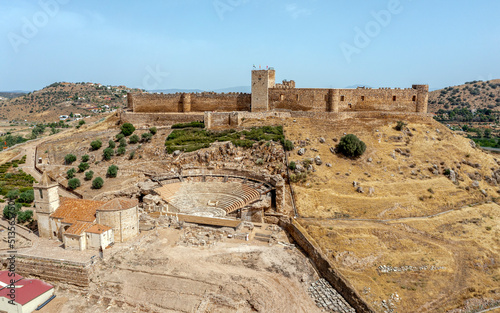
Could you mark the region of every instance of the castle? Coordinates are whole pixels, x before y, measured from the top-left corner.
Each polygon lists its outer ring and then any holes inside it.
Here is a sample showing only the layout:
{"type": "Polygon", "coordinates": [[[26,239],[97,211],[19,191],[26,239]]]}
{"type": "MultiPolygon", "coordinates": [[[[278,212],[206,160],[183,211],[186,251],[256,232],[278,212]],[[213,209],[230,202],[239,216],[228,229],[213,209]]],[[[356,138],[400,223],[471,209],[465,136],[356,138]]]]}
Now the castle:
{"type": "MultiPolygon", "coordinates": [[[[296,88],[294,81],[284,81],[280,84],[275,82],[276,74],[274,69],[253,70],[251,77],[251,94],[243,93],[215,93],[211,92],[166,94],[128,93],[128,112],[133,113],[138,117],[142,114],[153,114],[170,113],[170,118],[179,119],[186,119],[188,115],[195,117],[213,118],[213,115],[201,115],[205,112],[218,113],[218,117],[223,116],[223,121],[233,124],[228,112],[241,112],[243,117],[249,113],[288,113],[292,115],[300,112],[333,114],[355,112],[383,112],[417,114],[426,114],[428,103],[428,85],[413,85],[412,88],[400,89],[381,88],[375,89],[360,87],[353,89],[296,88]],[[178,113],[184,113],[183,117],[178,113]]],[[[162,119],[156,115],[157,121],[162,119]]],[[[130,113],[128,117],[133,117],[130,113]]]]}
{"type": "Polygon", "coordinates": [[[51,181],[45,171],[39,184],[34,183],[35,207],[35,217],[37,221],[40,237],[59,240],[63,242],[66,249],[84,250],[89,249],[103,249],[117,242],[123,242],[139,234],[138,207],[138,200],[122,198],[113,199],[107,202],[91,200],[63,198],[59,199],[58,190],[58,184],[51,181]]]}

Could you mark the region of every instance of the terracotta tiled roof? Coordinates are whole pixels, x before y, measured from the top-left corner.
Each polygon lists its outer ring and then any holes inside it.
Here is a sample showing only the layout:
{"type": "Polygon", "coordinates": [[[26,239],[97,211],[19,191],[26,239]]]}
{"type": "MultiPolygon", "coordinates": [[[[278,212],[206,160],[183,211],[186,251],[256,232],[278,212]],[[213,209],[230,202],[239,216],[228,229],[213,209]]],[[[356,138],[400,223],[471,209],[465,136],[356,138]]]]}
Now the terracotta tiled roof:
{"type": "Polygon", "coordinates": [[[77,221],[71,225],[64,233],[64,234],[75,235],[82,235],[84,231],[85,231],[91,227],[93,223],[77,221]]]}
{"type": "Polygon", "coordinates": [[[101,234],[113,228],[111,227],[99,224],[95,224],[84,232],[89,233],[101,234]]]}
{"type": "Polygon", "coordinates": [[[59,207],[55,212],[50,215],[51,218],[62,219],[62,222],[71,224],[77,221],[90,222],[94,222],[96,217],[96,209],[104,204],[104,201],[99,201],[78,199],[62,198],[61,203],[59,207]]]}
{"type": "MultiPolygon", "coordinates": [[[[15,278],[16,280],[20,278],[20,280],[14,283],[15,289],[15,302],[23,306],[46,292],[54,288],[53,286],[40,280],[34,279],[21,279],[23,278],[19,276],[15,278]]],[[[10,289],[6,287],[0,288],[0,297],[6,298],[5,303],[9,300],[11,300],[10,295],[10,289]]],[[[2,271],[1,277],[7,275],[8,271],[2,271]]]]}
{"type": "Polygon", "coordinates": [[[96,209],[99,211],[112,211],[125,210],[134,207],[138,205],[138,201],[136,199],[120,198],[116,198],[114,199],[109,201],[104,204],[98,208],[96,209]]]}

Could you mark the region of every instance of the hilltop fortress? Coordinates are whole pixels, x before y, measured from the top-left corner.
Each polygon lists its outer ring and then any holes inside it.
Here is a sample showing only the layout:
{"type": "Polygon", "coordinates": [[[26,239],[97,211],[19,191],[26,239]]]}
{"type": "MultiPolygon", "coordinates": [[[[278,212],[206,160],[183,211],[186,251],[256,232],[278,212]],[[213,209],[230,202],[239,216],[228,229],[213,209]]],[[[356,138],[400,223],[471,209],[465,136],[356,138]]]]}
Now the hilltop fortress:
{"type": "Polygon", "coordinates": [[[251,78],[252,93],[215,93],[211,92],[166,94],[128,93],[128,107],[123,118],[141,123],[172,123],[196,120],[204,120],[207,127],[222,126],[239,126],[242,118],[264,118],[268,116],[287,117],[301,116],[322,117],[333,117],[343,114],[366,112],[418,114],[426,114],[428,103],[428,85],[413,85],[412,88],[400,89],[383,88],[375,89],[360,87],[353,89],[295,88],[295,81],[284,81],[280,84],[275,83],[276,74],[274,69],[266,70],[253,70],[251,78]]]}

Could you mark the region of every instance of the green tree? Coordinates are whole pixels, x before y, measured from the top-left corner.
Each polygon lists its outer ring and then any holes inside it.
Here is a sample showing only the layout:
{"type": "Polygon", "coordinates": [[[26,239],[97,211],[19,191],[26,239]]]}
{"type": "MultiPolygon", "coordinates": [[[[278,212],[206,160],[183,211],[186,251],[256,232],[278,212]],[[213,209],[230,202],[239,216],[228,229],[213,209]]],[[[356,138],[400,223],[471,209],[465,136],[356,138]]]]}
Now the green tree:
{"type": "Polygon", "coordinates": [[[486,130],[485,128],[484,135],[486,138],[491,138],[492,132],[492,130],[488,128],[486,130]]]}
{"type": "Polygon", "coordinates": [[[78,125],[81,126],[85,124],[85,121],[82,119],[81,121],[80,119],[78,125]]]}
{"type": "Polygon", "coordinates": [[[73,163],[77,159],[75,155],[71,154],[67,154],[64,159],[65,159],[65,164],[67,164],[68,165],[73,163]]]}
{"type": "Polygon", "coordinates": [[[89,181],[92,180],[94,173],[91,169],[89,172],[88,170],[85,174],[85,180],[89,181]]]}
{"type": "Polygon", "coordinates": [[[8,200],[13,200],[17,199],[20,195],[20,191],[17,189],[13,189],[9,191],[8,191],[6,195],[6,198],[10,199],[8,200]]]}
{"type": "Polygon", "coordinates": [[[95,178],[92,182],[92,188],[94,189],[98,189],[102,188],[102,187],[104,183],[103,179],[100,177],[95,178]]]}
{"type": "Polygon", "coordinates": [[[81,186],[81,183],[79,179],[77,178],[73,178],[68,181],[68,187],[73,190],[81,186]]]}
{"type": "Polygon", "coordinates": [[[124,123],[121,127],[121,133],[125,136],[129,136],[135,131],[135,127],[130,123],[124,123]]]}
{"type": "Polygon", "coordinates": [[[69,169],[66,173],[67,175],[67,179],[72,179],[74,177],[76,170],[73,168],[69,169]]]}
{"type": "Polygon", "coordinates": [[[126,139],[125,138],[121,138],[119,141],[119,147],[126,147],[127,145],[126,139]]]}
{"type": "Polygon", "coordinates": [[[337,147],[340,152],[346,156],[351,157],[356,157],[360,156],[365,152],[366,148],[366,144],[353,134],[348,134],[341,138],[341,139],[337,147]]]}
{"type": "Polygon", "coordinates": [[[19,201],[20,201],[23,203],[32,203],[34,200],[34,192],[31,188],[31,190],[27,190],[21,193],[20,193],[19,197],[19,201]]]}
{"type": "Polygon", "coordinates": [[[4,218],[8,219],[9,220],[16,217],[20,210],[20,206],[19,208],[16,204],[15,209],[14,207],[12,210],[10,206],[5,206],[3,210],[3,214],[4,218]]]}
{"type": "Polygon", "coordinates": [[[117,150],[117,155],[122,155],[126,153],[126,148],[124,147],[119,147],[117,150]]]}
{"type": "Polygon", "coordinates": [[[82,156],[82,162],[88,162],[90,158],[89,155],[86,154],[82,156]]]}
{"type": "Polygon", "coordinates": [[[153,127],[149,128],[150,133],[153,135],[155,135],[157,132],[157,128],[156,127],[153,127]]]}
{"type": "Polygon", "coordinates": [[[116,140],[119,141],[123,138],[126,137],[121,133],[120,133],[116,135],[116,140]]]}
{"type": "Polygon", "coordinates": [[[288,167],[290,168],[288,169],[295,170],[296,168],[296,163],[293,161],[290,162],[288,167]]]}
{"type": "Polygon", "coordinates": [[[114,154],[114,150],[112,148],[108,147],[109,148],[104,149],[103,154],[103,158],[106,160],[110,160],[111,158],[114,154]]]}
{"type": "Polygon", "coordinates": [[[32,220],[33,215],[33,211],[31,210],[28,210],[24,211],[20,211],[17,216],[18,223],[22,223],[29,222],[32,220]]]}
{"type": "Polygon", "coordinates": [[[109,143],[109,148],[110,148],[114,149],[116,146],[114,141],[113,140],[109,140],[108,145],[109,143]]]}
{"type": "Polygon", "coordinates": [[[134,144],[138,143],[140,139],[139,136],[138,137],[135,133],[134,135],[130,136],[129,141],[130,144],[134,144]]]}
{"type": "Polygon", "coordinates": [[[152,134],[148,132],[149,133],[144,133],[141,135],[142,139],[142,142],[149,142],[151,139],[153,135],[152,134]]]}
{"type": "Polygon", "coordinates": [[[293,142],[289,140],[285,140],[283,144],[285,151],[292,151],[294,148],[293,142]]]}
{"type": "Polygon", "coordinates": [[[99,140],[95,140],[91,142],[91,149],[95,151],[96,150],[100,149],[102,145],[102,142],[99,140]]]}
{"type": "Polygon", "coordinates": [[[118,168],[116,165],[112,165],[108,167],[107,173],[107,177],[109,177],[113,178],[117,176],[118,168]]]}
{"type": "Polygon", "coordinates": [[[88,163],[84,162],[81,162],[78,167],[79,172],[83,172],[87,170],[90,167],[88,163]]]}

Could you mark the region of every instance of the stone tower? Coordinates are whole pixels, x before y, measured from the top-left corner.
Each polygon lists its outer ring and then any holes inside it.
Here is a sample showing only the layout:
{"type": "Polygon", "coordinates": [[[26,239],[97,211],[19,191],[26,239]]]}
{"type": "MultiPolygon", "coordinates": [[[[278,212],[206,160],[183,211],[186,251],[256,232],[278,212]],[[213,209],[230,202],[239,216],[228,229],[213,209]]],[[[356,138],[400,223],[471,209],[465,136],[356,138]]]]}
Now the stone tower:
{"type": "Polygon", "coordinates": [[[427,113],[428,107],[428,96],[429,86],[427,85],[412,85],[412,89],[416,90],[417,92],[416,107],[416,112],[421,113],[427,113]]]}
{"type": "Polygon", "coordinates": [[[269,96],[268,89],[275,87],[275,69],[269,70],[252,70],[251,110],[253,112],[263,112],[269,110],[269,96]]]}
{"type": "Polygon", "coordinates": [[[36,217],[38,224],[39,234],[41,237],[50,238],[52,237],[52,233],[50,227],[50,220],[49,216],[60,206],[58,191],[58,184],[51,181],[46,172],[44,172],[42,176],[41,181],[37,184],[33,185],[35,201],[34,200],[36,211],[36,217]]]}

